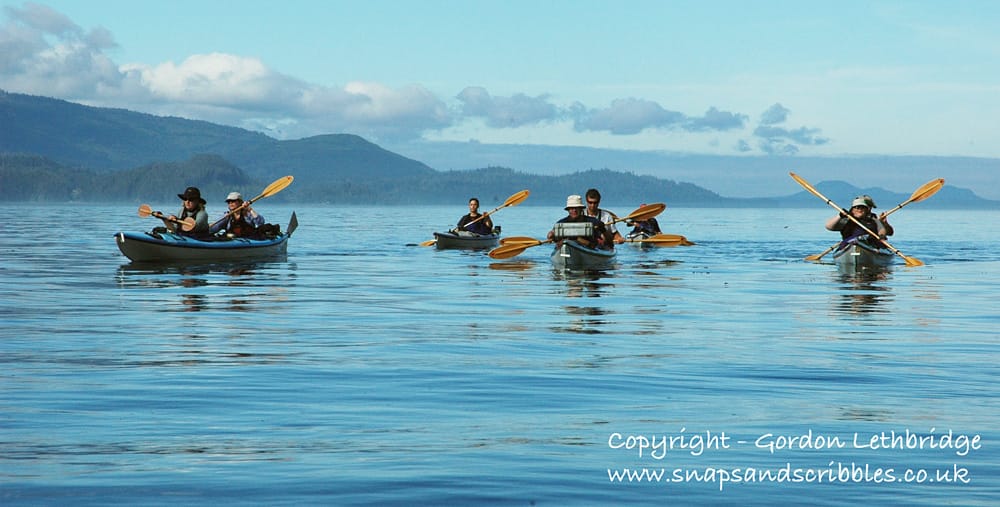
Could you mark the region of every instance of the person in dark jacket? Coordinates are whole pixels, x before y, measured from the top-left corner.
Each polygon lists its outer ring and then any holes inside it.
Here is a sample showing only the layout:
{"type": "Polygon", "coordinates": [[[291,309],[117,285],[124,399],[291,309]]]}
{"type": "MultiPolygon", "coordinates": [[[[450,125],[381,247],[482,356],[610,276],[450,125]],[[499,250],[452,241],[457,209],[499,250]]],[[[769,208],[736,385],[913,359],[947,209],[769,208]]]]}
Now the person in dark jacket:
{"type": "Polygon", "coordinates": [[[880,240],[884,239],[891,233],[887,226],[870,210],[876,206],[870,196],[864,195],[854,199],[850,210],[841,213],[829,219],[826,224],[826,228],[831,231],[839,231],[844,241],[868,234],[864,228],[860,227],[852,220],[848,218],[848,214],[873,232],[877,234],[878,238],[868,238],[869,243],[880,247],[880,240]]]}
{"type": "Polygon", "coordinates": [[[249,204],[244,202],[242,195],[238,192],[230,192],[226,199],[228,210],[222,217],[211,226],[209,232],[215,234],[223,230],[235,237],[252,237],[257,235],[257,228],[265,223],[264,217],[255,211],[249,204]]]}
{"type": "Polygon", "coordinates": [[[468,200],[469,213],[460,218],[457,227],[456,232],[466,231],[481,235],[487,235],[492,234],[494,226],[491,218],[487,215],[483,218],[484,215],[479,212],[479,201],[477,197],[473,197],[468,200]]]}
{"type": "MultiPolygon", "coordinates": [[[[585,215],[585,206],[580,195],[570,195],[567,199],[567,203],[565,209],[568,215],[556,223],[579,223],[588,222],[593,224],[593,233],[591,237],[578,237],[574,239],[581,244],[587,247],[595,249],[597,248],[613,250],[615,242],[614,237],[602,221],[596,218],[585,215]]],[[[550,240],[555,239],[555,229],[549,231],[547,238],[550,240]]]]}

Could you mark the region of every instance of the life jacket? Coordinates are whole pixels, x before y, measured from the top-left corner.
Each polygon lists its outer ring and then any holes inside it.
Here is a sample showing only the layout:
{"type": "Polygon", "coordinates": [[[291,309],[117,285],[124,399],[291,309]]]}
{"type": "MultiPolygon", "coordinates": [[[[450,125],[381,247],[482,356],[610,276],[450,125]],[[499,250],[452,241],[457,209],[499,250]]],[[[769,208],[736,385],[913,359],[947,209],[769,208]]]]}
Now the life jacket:
{"type": "Polygon", "coordinates": [[[227,233],[231,234],[236,237],[244,237],[253,236],[257,229],[251,224],[247,223],[243,217],[237,218],[234,216],[230,216],[226,228],[227,233]]]}
{"type": "MultiPolygon", "coordinates": [[[[869,233],[859,226],[853,221],[849,219],[841,231],[842,239],[846,241],[855,237],[866,235],[869,233]]],[[[860,222],[872,232],[877,234],[878,232],[877,217],[873,214],[868,214],[868,215],[858,220],[860,222]]],[[[871,242],[875,244],[879,243],[872,238],[870,238],[871,242]]]]}

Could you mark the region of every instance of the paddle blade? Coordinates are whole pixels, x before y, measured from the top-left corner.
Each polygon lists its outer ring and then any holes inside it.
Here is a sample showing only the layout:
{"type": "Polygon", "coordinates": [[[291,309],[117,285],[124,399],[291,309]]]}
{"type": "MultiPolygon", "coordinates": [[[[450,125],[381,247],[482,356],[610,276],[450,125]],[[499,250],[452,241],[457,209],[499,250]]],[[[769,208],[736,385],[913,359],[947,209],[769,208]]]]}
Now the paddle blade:
{"type": "Polygon", "coordinates": [[[528,244],[537,242],[538,240],[530,237],[516,236],[511,237],[507,237],[500,240],[500,245],[517,244],[528,244]]]}
{"type": "Polygon", "coordinates": [[[906,265],[912,267],[923,266],[924,264],[923,262],[916,258],[912,257],[903,256],[906,265]]]}
{"type": "Polygon", "coordinates": [[[642,206],[634,211],[624,218],[617,219],[616,221],[624,221],[628,220],[639,221],[650,219],[660,214],[666,207],[666,205],[662,203],[655,203],[642,206]]]}
{"type": "Polygon", "coordinates": [[[526,200],[530,193],[529,190],[525,189],[512,195],[504,202],[503,206],[513,206],[519,204],[525,200],[526,200]]]}
{"type": "Polygon", "coordinates": [[[682,235],[670,234],[665,234],[661,233],[647,238],[642,241],[665,242],[682,242],[687,241],[687,238],[682,235]]]}
{"type": "Polygon", "coordinates": [[[433,240],[429,240],[419,243],[419,246],[425,247],[432,246],[436,244],[436,239],[431,239],[433,240]]]}
{"type": "Polygon", "coordinates": [[[138,216],[143,217],[148,217],[152,215],[153,211],[151,207],[147,204],[141,204],[138,209],[138,216]]]}
{"type": "Polygon", "coordinates": [[[500,246],[490,251],[488,255],[492,258],[497,259],[505,259],[517,256],[527,249],[531,247],[539,245],[543,243],[542,241],[535,240],[531,243],[514,243],[500,246]]]}
{"type": "Polygon", "coordinates": [[[193,230],[196,224],[195,219],[191,217],[189,217],[177,222],[181,225],[181,229],[186,232],[193,230]]]}
{"type": "Polygon", "coordinates": [[[918,202],[926,199],[938,192],[943,186],[945,181],[942,177],[938,179],[933,180],[925,184],[916,190],[911,196],[907,203],[912,202],[918,202]]]}
{"type": "Polygon", "coordinates": [[[801,186],[814,195],[824,200],[825,201],[829,200],[823,195],[809,183],[805,180],[793,172],[789,172],[790,176],[801,185],[801,186]]]}
{"type": "Polygon", "coordinates": [[[818,261],[824,256],[836,248],[839,244],[838,242],[821,253],[819,254],[815,254],[805,257],[805,261],[818,261]]]}
{"type": "Polygon", "coordinates": [[[269,197],[288,187],[292,182],[295,177],[289,175],[276,180],[267,187],[264,190],[259,196],[253,199],[254,201],[264,197],[269,197]]]}
{"type": "Polygon", "coordinates": [[[632,242],[639,242],[645,244],[651,244],[657,246],[689,246],[694,244],[686,239],[684,236],[671,234],[658,234],[648,238],[642,239],[628,240],[632,242]]]}

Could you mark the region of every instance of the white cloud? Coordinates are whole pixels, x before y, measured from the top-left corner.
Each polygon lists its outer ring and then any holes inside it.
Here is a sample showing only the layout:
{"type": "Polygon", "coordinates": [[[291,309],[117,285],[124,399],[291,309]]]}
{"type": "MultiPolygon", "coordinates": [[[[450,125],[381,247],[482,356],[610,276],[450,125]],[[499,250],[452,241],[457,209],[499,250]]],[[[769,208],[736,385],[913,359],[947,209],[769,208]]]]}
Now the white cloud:
{"type": "MultiPolygon", "coordinates": [[[[691,116],[643,98],[619,98],[602,108],[591,108],[579,102],[557,105],[549,94],[493,96],[484,86],[467,86],[448,103],[418,83],[393,88],[377,82],[349,82],[340,87],[315,85],[276,71],[260,59],[219,52],[192,55],[179,62],[117,65],[108,55],[108,50],[117,47],[111,33],[101,27],[86,31],[59,12],[30,2],[22,8],[5,8],[9,21],[0,27],[0,90],[55,97],[97,106],[126,108],[153,114],[186,117],[262,131],[279,138],[298,138],[327,133],[354,133],[378,142],[432,137],[445,131],[461,132],[465,129],[486,129],[478,134],[508,132],[510,136],[537,139],[560,138],[563,143],[606,142],[613,136],[620,145],[672,131],[687,139],[707,133],[730,132],[734,138],[746,133],[747,115],[710,106],[702,116],[691,116]]],[[[799,146],[826,144],[818,129],[780,127],[790,112],[780,104],[775,104],[763,113],[760,125],[753,134],[763,152],[786,153],[799,146]]],[[[746,142],[729,149],[745,153],[753,148],[746,142]]],[[[721,144],[700,139],[717,148],[721,144]]]]}
{"type": "Polygon", "coordinates": [[[558,116],[558,108],[548,101],[548,96],[544,95],[532,97],[519,93],[509,97],[491,96],[484,87],[467,87],[455,97],[462,103],[461,113],[463,117],[470,118],[482,117],[488,126],[495,128],[514,128],[556,120],[558,116]]]}
{"type": "Polygon", "coordinates": [[[667,128],[681,125],[687,119],[682,113],[666,110],[655,102],[641,99],[629,98],[614,100],[608,108],[587,110],[580,105],[577,109],[578,113],[575,128],[579,131],[606,131],[618,135],[625,135],[636,134],[647,128],[667,128]]]}

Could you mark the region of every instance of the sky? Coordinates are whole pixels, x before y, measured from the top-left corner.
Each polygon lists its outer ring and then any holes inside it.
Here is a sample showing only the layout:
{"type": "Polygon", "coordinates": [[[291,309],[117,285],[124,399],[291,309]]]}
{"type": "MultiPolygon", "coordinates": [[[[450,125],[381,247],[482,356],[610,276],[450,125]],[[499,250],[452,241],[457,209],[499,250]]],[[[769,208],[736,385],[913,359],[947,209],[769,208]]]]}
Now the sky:
{"type": "Polygon", "coordinates": [[[1000,1],[694,1],[341,0],[54,0],[35,2],[0,0],[0,89],[94,105],[203,120],[260,131],[282,140],[332,133],[353,133],[379,144],[439,140],[575,146],[748,156],[922,155],[1000,157],[997,128],[1000,109],[1000,1]]]}

